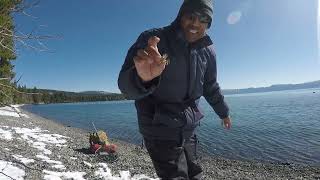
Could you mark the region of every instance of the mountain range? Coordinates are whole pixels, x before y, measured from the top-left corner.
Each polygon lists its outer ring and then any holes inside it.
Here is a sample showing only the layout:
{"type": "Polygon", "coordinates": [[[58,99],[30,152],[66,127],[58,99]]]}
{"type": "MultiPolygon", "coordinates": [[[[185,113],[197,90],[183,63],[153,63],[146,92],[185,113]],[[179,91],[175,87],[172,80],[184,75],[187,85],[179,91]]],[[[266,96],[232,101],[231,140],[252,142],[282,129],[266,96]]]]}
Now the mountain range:
{"type": "Polygon", "coordinates": [[[236,94],[255,93],[264,92],[277,91],[290,90],[305,89],[316,88],[320,88],[320,79],[319,81],[315,81],[297,84],[280,84],[274,85],[267,87],[252,88],[238,89],[228,89],[222,90],[223,94],[227,95],[232,94],[236,94]]]}
{"type": "MultiPolygon", "coordinates": [[[[308,89],[313,88],[320,88],[320,80],[316,81],[297,84],[280,84],[272,85],[268,87],[249,88],[239,89],[223,89],[222,91],[224,95],[237,94],[255,93],[264,92],[278,91],[289,90],[308,89]]],[[[120,93],[115,93],[103,91],[93,91],[73,92],[69,92],[53,90],[43,89],[41,90],[44,91],[51,93],[57,93],[61,92],[73,94],[83,95],[87,96],[102,95],[115,95],[120,93]]]]}

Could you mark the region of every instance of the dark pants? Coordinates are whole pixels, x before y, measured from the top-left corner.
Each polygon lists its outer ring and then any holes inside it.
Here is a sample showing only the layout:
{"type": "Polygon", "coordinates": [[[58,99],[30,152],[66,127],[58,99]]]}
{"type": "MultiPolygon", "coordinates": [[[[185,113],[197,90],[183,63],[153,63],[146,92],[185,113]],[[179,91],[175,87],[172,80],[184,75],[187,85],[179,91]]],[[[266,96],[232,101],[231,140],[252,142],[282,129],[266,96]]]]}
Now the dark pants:
{"type": "Polygon", "coordinates": [[[196,163],[196,150],[197,140],[195,134],[190,138],[186,139],[179,142],[171,140],[156,140],[145,138],[145,145],[148,151],[153,163],[155,169],[157,174],[161,179],[184,180],[197,180],[201,178],[202,168],[196,163]]]}

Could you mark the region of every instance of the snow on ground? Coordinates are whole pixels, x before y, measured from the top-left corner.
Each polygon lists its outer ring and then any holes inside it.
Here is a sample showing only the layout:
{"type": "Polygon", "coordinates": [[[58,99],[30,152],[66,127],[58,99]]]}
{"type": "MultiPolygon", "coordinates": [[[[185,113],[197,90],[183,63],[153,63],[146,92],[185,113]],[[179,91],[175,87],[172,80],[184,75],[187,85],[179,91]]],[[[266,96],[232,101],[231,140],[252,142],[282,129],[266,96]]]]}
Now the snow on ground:
{"type": "Polygon", "coordinates": [[[106,163],[98,163],[98,166],[100,166],[96,172],[95,170],[95,176],[96,176],[103,179],[108,180],[160,180],[158,179],[149,178],[148,176],[144,175],[134,175],[132,178],[129,171],[121,171],[120,173],[120,177],[118,176],[113,176],[111,170],[106,163]]]}
{"type": "Polygon", "coordinates": [[[0,128],[0,139],[12,140],[12,132],[9,130],[5,130],[0,128]]]}
{"type": "Polygon", "coordinates": [[[92,168],[93,166],[91,163],[84,161],[83,162],[87,167],[92,168]]]}
{"type": "Polygon", "coordinates": [[[63,170],[66,169],[62,162],[60,161],[52,160],[48,157],[44,155],[40,154],[41,155],[36,155],[37,158],[42,160],[43,161],[48,163],[49,164],[55,164],[51,166],[54,168],[63,170]]]}
{"type": "Polygon", "coordinates": [[[5,116],[20,117],[18,113],[14,111],[11,107],[6,107],[8,106],[4,107],[1,107],[0,110],[0,115],[5,116]]]}
{"type": "Polygon", "coordinates": [[[3,107],[0,107],[0,116],[4,116],[19,117],[21,116],[24,117],[29,118],[29,116],[25,114],[21,113],[20,109],[18,108],[23,105],[12,105],[11,107],[7,106],[3,107]],[[19,115],[20,113],[20,116],[19,115]]]}
{"type": "Polygon", "coordinates": [[[30,163],[36,162],[32,159],[22,157],[24,156],[18,155],[12,155],[14,158],[26,165],[30,163]]]}
{"type": "Polygon", "coordinates": [[[3,180],[13,180],[11,179],[19,180],[23,180],[25,175],[25,171],[13,165],[13,163],[5,161],[0,160],[0,179],[3,180]]]}
{"type": "Polygon", "coordinates": [[[82,180],[86,180],[82,177],[87,174],[84,172],[57,172],[45,170],[42,171],[47,175],[44,175],[44,179],[47,180],[59,180],[63,178],[64,179],[82,180]]]}
{"type": "MultiPolygon", "coordinates": [[[[50,159],[47,155],[53,153],[48,148],[53,145],[60,147],[66,146],[67,141],[68,137],[57,134],[50,134],[48,130],[43,130],[38,127],[33,128],[35,129],[16,127],[0,126],[0,139],[4,139],[10,141],[15,140],[26,141],[31,146],[39,150],[39,154],[34,157],[49,164],[52,164],[52,168],[58,169],[60,171],[55,171],[43,170],[45,180],[73,179],[76,180],[84,180],[84,176],[88,173],[84,172],[72,172],[68,171],[64,172],[58,172],[66,169],[62,162],[50,159]]],[[[97,167],[98,171],[95,171],[95,176],[99,178],[110,180],[157,180],[148,177],[144,175],[136,175],[132,177],[131,176],[129,171],[122,171],[117,175],[113,176],[110,167],[109,169],[106,163],[92,164],[85,161],[83,162],[88,168],[97,167]]],[[[17,180],[24,179],[25,171],[15,166],[14,167],[14,163],[0,160],[0,180],[7,180],[15,179],[17,180]]],[[[0,107],[0,116],[8,116],[17,117],[22,116],[27,117],[27,115],[22,114],[17,105],[12,107],[0,107]]],[[[34,163],[35,160],[24,157],[20,155],[11,155],[16,159],[22,163],[26,165],[29,163],[34,163]]],[[[72,157],[69,158],[76,160],[78,158],[72,157]]]]}
{"type": "Polygon", "coordinates": [[[47,145],[50,144],[58,145],[63,146],[67,141],[64,139],[69,138],[58,134],[48,134],[43,132],[49,132],[46,130],[41,130],[41,129],[37,127],[33,129],[15,127],[11,129],[14,129],[16,133],[22,135],[20,136],[35,148],[41,151],[45,154],[49,154],[53,153],[48,149],[47,150],[47,145]]]}

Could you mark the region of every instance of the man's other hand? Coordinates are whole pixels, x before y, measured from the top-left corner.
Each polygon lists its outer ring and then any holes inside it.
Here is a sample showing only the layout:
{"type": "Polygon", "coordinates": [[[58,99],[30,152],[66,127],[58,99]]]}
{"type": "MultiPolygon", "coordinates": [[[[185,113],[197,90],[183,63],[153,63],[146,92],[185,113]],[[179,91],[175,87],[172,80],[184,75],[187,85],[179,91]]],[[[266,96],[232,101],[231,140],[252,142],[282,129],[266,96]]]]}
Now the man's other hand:
{"type": "Polygon", "coordinates": [[[229,117],[222,119],[222,122],[221,123],[224,128],[228,129],[232,128],[231,127],[232,122],[230,117],[229,117]]]}

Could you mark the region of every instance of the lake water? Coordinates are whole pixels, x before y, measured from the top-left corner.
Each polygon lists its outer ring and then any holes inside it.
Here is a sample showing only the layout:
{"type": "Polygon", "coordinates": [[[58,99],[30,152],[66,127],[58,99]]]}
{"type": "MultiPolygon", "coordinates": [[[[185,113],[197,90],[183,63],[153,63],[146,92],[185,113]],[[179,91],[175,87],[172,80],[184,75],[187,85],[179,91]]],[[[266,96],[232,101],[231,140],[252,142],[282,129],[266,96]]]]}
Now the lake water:
{"type": "MultiPolygon", "coordinates": [[[[320,89],[308,89],[306,90],[284,91],[263,93],[234,95],[230,95],[225,98],[231,109],[231,113],[233,125],[231,130],[226,130],[221,127],[221,122],[204,99],[201,99],[201,105],[206,117],[201,120],[201,125],[197,131],[200,141],[200,150],[210,155],[216,155],[225,157],[231,159],[239,159],[303,164],[320,165],[320,89]]],[[[105,130],[110,137],[137,144],[141,144],[141,136],[138,131],[136,113],[133,101],[120,101],[114,102],[75,103],[71,104],[31,105],[24,106],[25,109],[31,112],[67,125],[93,131],[92,121],[97,128],[105,130]]]]}

